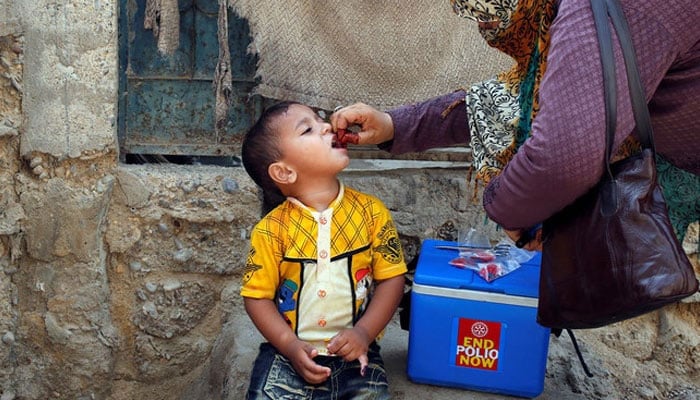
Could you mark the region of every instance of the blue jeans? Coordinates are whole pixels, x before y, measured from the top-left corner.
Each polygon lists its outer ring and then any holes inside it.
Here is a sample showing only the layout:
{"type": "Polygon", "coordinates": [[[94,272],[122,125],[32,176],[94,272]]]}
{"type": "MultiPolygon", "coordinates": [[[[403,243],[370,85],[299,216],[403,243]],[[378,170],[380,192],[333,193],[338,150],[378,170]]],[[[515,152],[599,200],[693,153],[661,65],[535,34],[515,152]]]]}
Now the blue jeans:
{"type": "Polygon", "coordinates": [[[383,361],[379,353],[379,345],[375,342],[370,347],[368,353],[369,362],[364,378],[360,373],[360,365],[358,361],[346,362],[341,357],[325,356],[318,356],[313,360],[320,365],[327,366],[331,369],[331,375],[325,382],[315,385],[306,382],[302,377],[297,374],[289,360],[280,354],[270,343],[261,343],[259,353],[255,361],[246,398],[251,400],[256,399],[270,399],[274,400],[289,399],[338,400],[345,399],[349,400],[390,399],[388,383],[383,361]]]}

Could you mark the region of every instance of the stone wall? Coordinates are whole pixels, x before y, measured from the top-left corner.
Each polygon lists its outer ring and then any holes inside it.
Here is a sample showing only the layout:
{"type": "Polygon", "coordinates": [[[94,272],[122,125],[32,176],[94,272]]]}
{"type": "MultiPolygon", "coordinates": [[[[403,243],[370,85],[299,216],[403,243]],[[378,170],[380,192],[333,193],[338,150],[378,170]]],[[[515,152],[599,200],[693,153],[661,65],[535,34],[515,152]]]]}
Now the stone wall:
{"type": "MultiPolygon", "coordinates": [[[[119,165],[116,136],[117,100],[116,0],[17,1],[0,0],[0,270],[0,399],[240,399],[259,337],[245,315],[237,292],[250,229],[260,216],[259,193],[241,168],[165,165],[119,165]]],[[[499,235],[492,224],[485,224],[479,205],[473,204],[463,168],[417,168],[376,171],[352,168],[342,175],[348,185],[379,195],[392,210],[409,256],[415,254],[420,239],[454,234],[455,230],[478,225],[494,239],[499,235]]],[[[610,347],[592,347],[596,360],[612,364],[618,359],[604,351],[616,344],[633,359],[635,342],[661,368],[674,366],[677,378],[651,390],[651,398],[700,379],[697,298],[646,320],[641,333],[625,338],[627,324],[600,331],[610,347]],[[680,366],[672,357],[683,356],[680,366]]],[[[567,372],[570,350],[554,342],[550,358],[552,379],[567,372]]],[[[588,387],[570,376],[564,380],[580,386],[566,389],[583,393],[600,393],[602,385],[588,387]]],[[[638,359],[639,371],[648,365],[646,359],[638,359]]]]}
{"type": "Polygon", "coordinates": [[[0,345],[0,359],[4,361],[0,365],[0,386],[5,388],[13,378],[13,370],[8,362],[13,356],[12,349],[15,343],[19,316],[16,309],[18,298],[18,290],[12,279],[18,269],[19,254],[21,245],[21,233],[20,222],[25,216],[14,189],[14,177],[21,165],[17,156],[19,147],[19,128],[21,121],[22,62],[22,35],[3,34],[0,31],[0,270],[0,334],[2,338],[0,345]]]}

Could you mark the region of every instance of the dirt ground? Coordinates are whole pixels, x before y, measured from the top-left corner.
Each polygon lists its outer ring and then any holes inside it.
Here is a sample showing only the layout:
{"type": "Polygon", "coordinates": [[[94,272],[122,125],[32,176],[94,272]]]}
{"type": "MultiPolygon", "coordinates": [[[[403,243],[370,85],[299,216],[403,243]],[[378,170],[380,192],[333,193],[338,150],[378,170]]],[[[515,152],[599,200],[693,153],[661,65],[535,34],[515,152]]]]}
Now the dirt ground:
{"type": "MultiPolygon", "coordinates": [[[[650,337],[650,326],[659,322],[653,314],[607,328],[575,332],[583,353],[584,358],[594,377],[586,377],[575,354],[569,338],[564,334],[559,337],[551,335],[543,392],[535,399],[548,400],[580,400],[601,399],[700,400],[700,383],[691,384],[694,375],[697,379],[700,359],[697,354],[686,359],[679,350],[677,359],[672,360],[662,354],[665,350],[658,350],[656,354],[645,355],[643,360],[636,359],[646,353],[643,344],[658,340],[650,337]],[[688,364],[684,367],[670,368],[668,363],[688,364]],[[628,343],[618,339],[620,334],[627,337],[628,343]]],[[[455,400],[460,399],[493,400],[513,399],[513,396],[415,383],[410,380],[406,372],[409,333],[401,328],[395,319],[389,326],[381,344],[393,399],[402,400],[455,400]]],[[[688,351],[697,353],[700,348],[700,338],[696,336],[683,339],[691,342],[688,351]]],[[[692,311],[697,314],[699,306],[692,311]]]]}

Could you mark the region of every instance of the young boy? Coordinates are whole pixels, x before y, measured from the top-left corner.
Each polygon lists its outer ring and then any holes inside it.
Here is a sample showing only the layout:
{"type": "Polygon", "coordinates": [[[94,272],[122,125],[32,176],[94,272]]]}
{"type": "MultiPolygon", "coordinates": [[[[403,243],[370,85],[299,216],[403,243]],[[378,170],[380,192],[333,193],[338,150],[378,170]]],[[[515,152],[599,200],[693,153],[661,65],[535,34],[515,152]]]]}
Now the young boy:
{"type": "Polygon", "coordinates": [[[294,102],[282,102],[267,109],[245,137],[242,148],[243,165],[251,178],[264,190],[287,198],[254,226],[241,291],[247,313],[267,342],[262,344],[253,368],[247,398],[252,399],[298,398],[389,399],[387,378],[376,340],[391,319],[402,297],[406,268],[398,235],[388,209],[376,198],[344,186],[336,177],[349,163],[348,151],[331,129],[310,107],[294,102]]]}

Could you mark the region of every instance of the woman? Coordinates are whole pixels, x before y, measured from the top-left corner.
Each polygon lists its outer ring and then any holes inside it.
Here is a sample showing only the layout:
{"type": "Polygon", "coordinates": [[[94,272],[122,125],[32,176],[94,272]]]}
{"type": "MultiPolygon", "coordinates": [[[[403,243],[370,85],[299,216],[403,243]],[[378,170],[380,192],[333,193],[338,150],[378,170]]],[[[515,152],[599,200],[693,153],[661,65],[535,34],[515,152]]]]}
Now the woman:
{"type": "MultiPolygon", "coordinates": [[[[453,9],[461,16],[477,21],[480,32],[490,45],[515,58],[515,67],[493,79],[475,84],[467,91],[460,91],[384,112],[360,103],[339,110],[330,117],[335,131],[356,123],[363,129],[359,134],[361,144],[376,144],[395,154],[452,144],[469,142],[473,152],[477,183],[483,187],[483,205],[490,218],[504,227],[514,240],[588,191],[601,177],[604,165],[605,110],[599,50],[590,2],[578,0],[452,0],[453,9]]],[[[688,225],[700,218],[700,124],[696,123],[700,110],[700,22],[700,9],[694,0],[620,0],[629,24],[652,120],[660,182],[664,189],[671,219],[679,239],[683,239],[688,225]]],[[[637,152],[638,144],[633,134],[634,120],[629,97],[618,96],[617,133],[615,140],[616,158],[637,152]]],[[[616,43],[618,93],[628,93],[619,47],[616,43]]],[[[540,246],[536,240],[525,247],[531,249],[540,246]]]]}

